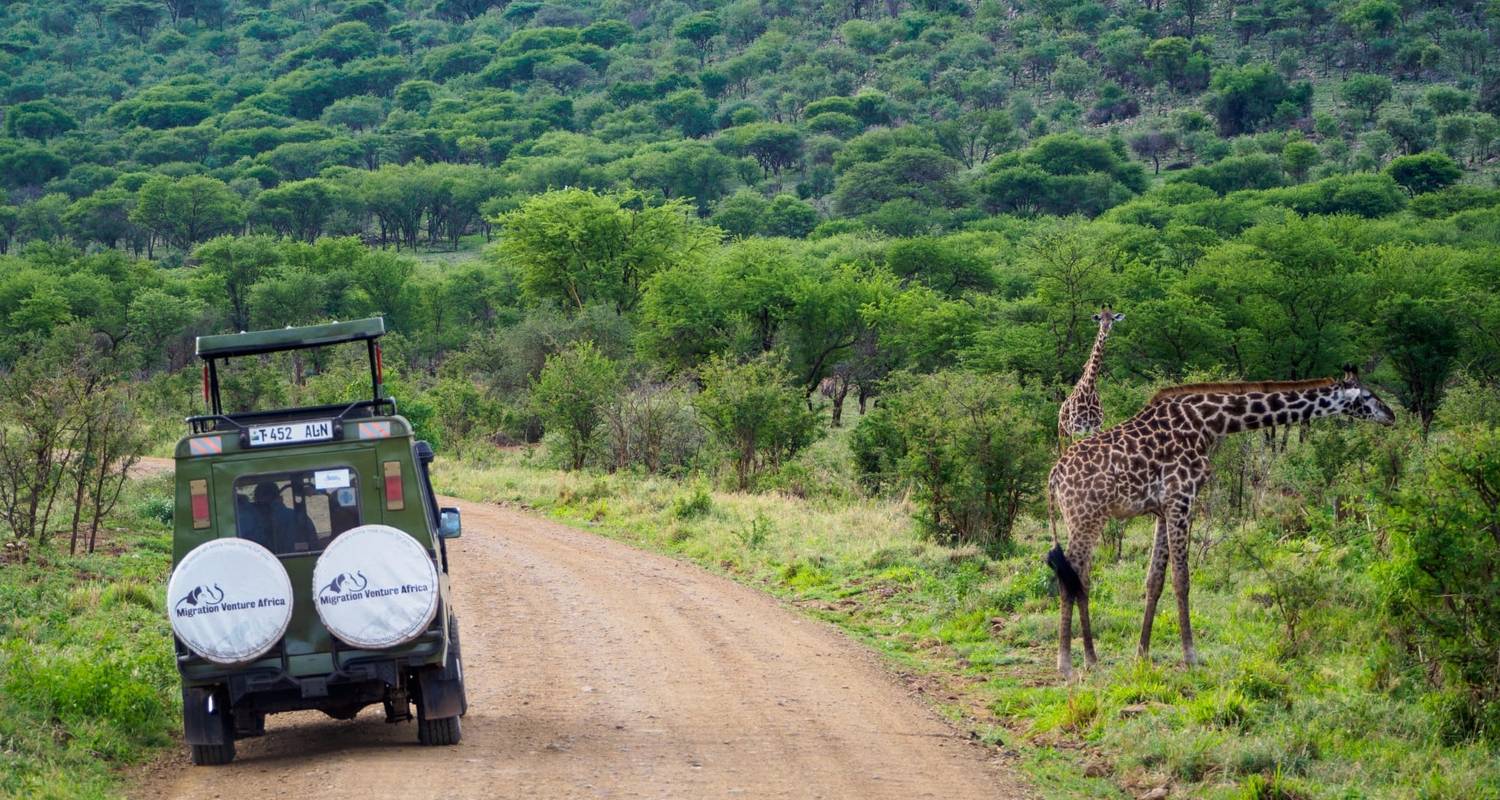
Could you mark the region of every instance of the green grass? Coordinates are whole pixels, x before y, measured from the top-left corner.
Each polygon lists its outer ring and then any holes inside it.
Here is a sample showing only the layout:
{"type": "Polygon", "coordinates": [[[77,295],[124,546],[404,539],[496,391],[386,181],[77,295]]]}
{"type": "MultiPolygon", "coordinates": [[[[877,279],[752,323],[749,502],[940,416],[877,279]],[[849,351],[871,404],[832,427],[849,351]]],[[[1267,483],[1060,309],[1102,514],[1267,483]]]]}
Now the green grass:
{"type": "Polygon", "coordinates": [[[68,556],[65,537],[32,552],[28,563],[0,565],[0,719],[0,798],[99,798],[120,796],[118,768],[141,760],[172,741],[171,734],[179,725],[179,698],[169,625],[163,610],[163,588],[170,565],[170,476],[132,483],[92,555],[68,556]]]}
{"type": "MultiPolygon", "coordinates": [[[[1099,556],[1092,607],[1101,664],[1068,685],[1055,672],[1057,604],[1052,578],[1040,561],[1048,536],[1039,520],[1021,520],[1015,556],[993,557],[973,548],[948,548],[922,538],[903,503],[877,499],[715,491],[702,482],[636,475],[560,472],[525,451],[476,451],[461,461],[439,461],[435,476],[440,491],[473,500],[511,503],[639,546],[683,557],[784,598],[813,616],[829,620],[884,654],[942,704],[939,710],[983,739],[1010,752],[1044,797],[1131,797],[1167,785],[1175,798],[1500,798],[1500,754],[1482,744],[1442,742],[1436,712],[1423,702],[1420,688],[1382,677],[1381,634],[1364,569],[1338,567],[1333,582],[1302,585],[1300,633],[1293,642],[1275,605],[1266,600],[1267,582],[1281,576],[1256,569],[1237,555],[1248,531],[1213,531],[1217,544],[1194,563],[1193,615],[1201,668],[1182,668],[1174,602],[1169,589],[1155,623],[1154,664],[1134,659],[1150,524],[1140,519],[1127,529],[1123,557],[1099,556]]],[[[815,472],[845,445],[837,435],[818,444],[801,462],[815,472]]],[[[1358,563],[1362,546],[1357,539],[1322,553],[1329,564],[1358,563]]],[[[828,485],[845,485],[843,476],[815,476],[828,485]]]]}

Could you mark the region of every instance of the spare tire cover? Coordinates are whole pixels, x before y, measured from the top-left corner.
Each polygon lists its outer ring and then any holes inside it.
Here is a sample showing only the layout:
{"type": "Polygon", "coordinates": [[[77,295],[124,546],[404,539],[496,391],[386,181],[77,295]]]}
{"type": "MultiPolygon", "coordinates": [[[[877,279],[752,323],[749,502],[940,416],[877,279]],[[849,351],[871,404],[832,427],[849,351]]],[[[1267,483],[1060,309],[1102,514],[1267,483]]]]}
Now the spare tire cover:
{"type": "Polygon", "coordinates": [[[293,613],[292,583],[279,559],[263,546],[245,539],[221,538],[205,542],[188,553],[175,568],[168,582],[167,604],[170,623],[178,638],[193,652],[215,664],[236,664],[252,660],[272,649],[285,633],[293,613]]]}
{"type": "Polygon", "coordinates": [[[438,603],[438,574],[432,557],[420,543],[399,529],[381,523],[355,527],[337,537],[319,557],[313,572],[313,597],[317,612],[327,629],[341,641],[359,648],[386,648],[402,644],[420,635],[434,619],[438,603]]]}

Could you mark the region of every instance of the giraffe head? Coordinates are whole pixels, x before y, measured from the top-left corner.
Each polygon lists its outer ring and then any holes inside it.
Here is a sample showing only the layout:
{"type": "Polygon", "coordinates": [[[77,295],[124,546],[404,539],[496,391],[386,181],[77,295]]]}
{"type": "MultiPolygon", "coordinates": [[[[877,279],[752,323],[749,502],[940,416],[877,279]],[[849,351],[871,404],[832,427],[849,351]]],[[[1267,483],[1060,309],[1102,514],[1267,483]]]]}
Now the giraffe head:
{"type": "Polygon", "coordinates": [[[1357,368],[1352,365],[1345,365],[1343,378],[1337,385],[1342,394],[1343,402],[1342,413],[1353,418],[1372,421],[1382,425],[1392,425],[1396,418],[1391,408],[1371,391],[1364,387],[1359,380],[1357,368]]]}
{"type": "Polygon", "coordinates": [[[1121,313],[1114,312],[1107,303],[1102,308],[1100,312],[1093,315],[1093,320],[1099,323],[1101,332],[1108,333],[1111,329],[1114,323],[1124,319],[1125,315],[1121,313]]]}

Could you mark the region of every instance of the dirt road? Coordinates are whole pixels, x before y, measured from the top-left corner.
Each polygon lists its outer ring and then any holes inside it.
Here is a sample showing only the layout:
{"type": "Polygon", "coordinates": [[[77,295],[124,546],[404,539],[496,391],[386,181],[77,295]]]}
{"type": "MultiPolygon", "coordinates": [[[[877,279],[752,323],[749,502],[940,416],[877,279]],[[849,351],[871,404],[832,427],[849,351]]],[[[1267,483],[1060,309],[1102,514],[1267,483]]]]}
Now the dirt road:
{"type": "Polygon", "coordinates": [[[968,742],[902,690],[868,652],[827,625],[798,616],[765,595],[686,564],[497,506],[444,500],[463,509],[465,534],[451,549],[470,703],[460,747],[418,748],[413,724],[386,725],[378,706],[345,723],[311,712],[271,716],[265,737],[238,742],[239,760],[224,768],[194,768],[181,750],[145,771],[133,793],[136,797],[189,799],[297,797],[504,798],[640,797],[663,798],[1014,798],[1031,794],[985,749],[968,742]]]}

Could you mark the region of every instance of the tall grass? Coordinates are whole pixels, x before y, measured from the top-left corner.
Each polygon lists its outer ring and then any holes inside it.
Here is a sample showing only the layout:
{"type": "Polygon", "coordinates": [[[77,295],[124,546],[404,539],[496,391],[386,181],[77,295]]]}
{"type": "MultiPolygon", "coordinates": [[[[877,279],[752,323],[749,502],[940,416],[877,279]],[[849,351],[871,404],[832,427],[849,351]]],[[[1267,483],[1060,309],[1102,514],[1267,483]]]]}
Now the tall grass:
{"type": "Polygon", "coordinates": [[[131,484],[94,555],[69,556],[54,546],[32,551],[29,562],[0,566],[0,699],[0,798],[90,798],[119,796],[119,777],[114,768],[146,758],[153,749],[170,743],[180,706],[169,624],[162,608],[162,587],[171,564],[170,516],[160,511],[171,493],[170,476],[131,484]]]}
{"type": "MultiPolygon", "coordinates": [[[[1039,560],[1049,536],[1037,519],[1023,519],[1016,529],[1017,555],[996,558],[973,548],[943,547],[921,536],[905,503],[839,492],[803,497],[785,493],[748,494],[709,488],[705,483],[639,475],[561,472],[523,451],[475,452],[462,461],[439,461],[434,477],[440,491],[473,500],[511,503],[653,550],[675,554],[771,592],[839,626],[886,654],[947,715],[1012,755],[1046,797],[1131,797],[1165,785],[1176,798],[1500,798],[1500,753],[1483,744],[1444,744],[1434,710],[1382,677],[1381,630],[1369,611],[1373,588],[1360,568],[1364,543],[1356,536],[1325,547],[1318,557],[1327,581],[1276,588],[1288,579],[1274,563],[1244,558],[1244,547],[1271,548],[1250,527],[1204,530],[1203,540],[1217,543],[1194,563],[1193,610],[1201,668],[1181,667],[1175,606],[1169,595],[1155,624],[1154,664],[1134,659],[1151,528],[1147,519],[1127,526],[1122,558],[1100,553],[1091,608],[1102,664],[1068,685],[1055,674],[1057,603],[1052,578],[1039,560]],[[1271,598],[1292,591],[1299,613],[1297,641],[1289,641],[1285,607],[1271,598]]],[[[798,469],[815,473],[845,461],[827,452],[845,445],[835,435],[799,460],[798,469]]],[[[848,486],[847,476],[813,474],[811,483],[848,486]]]]}

